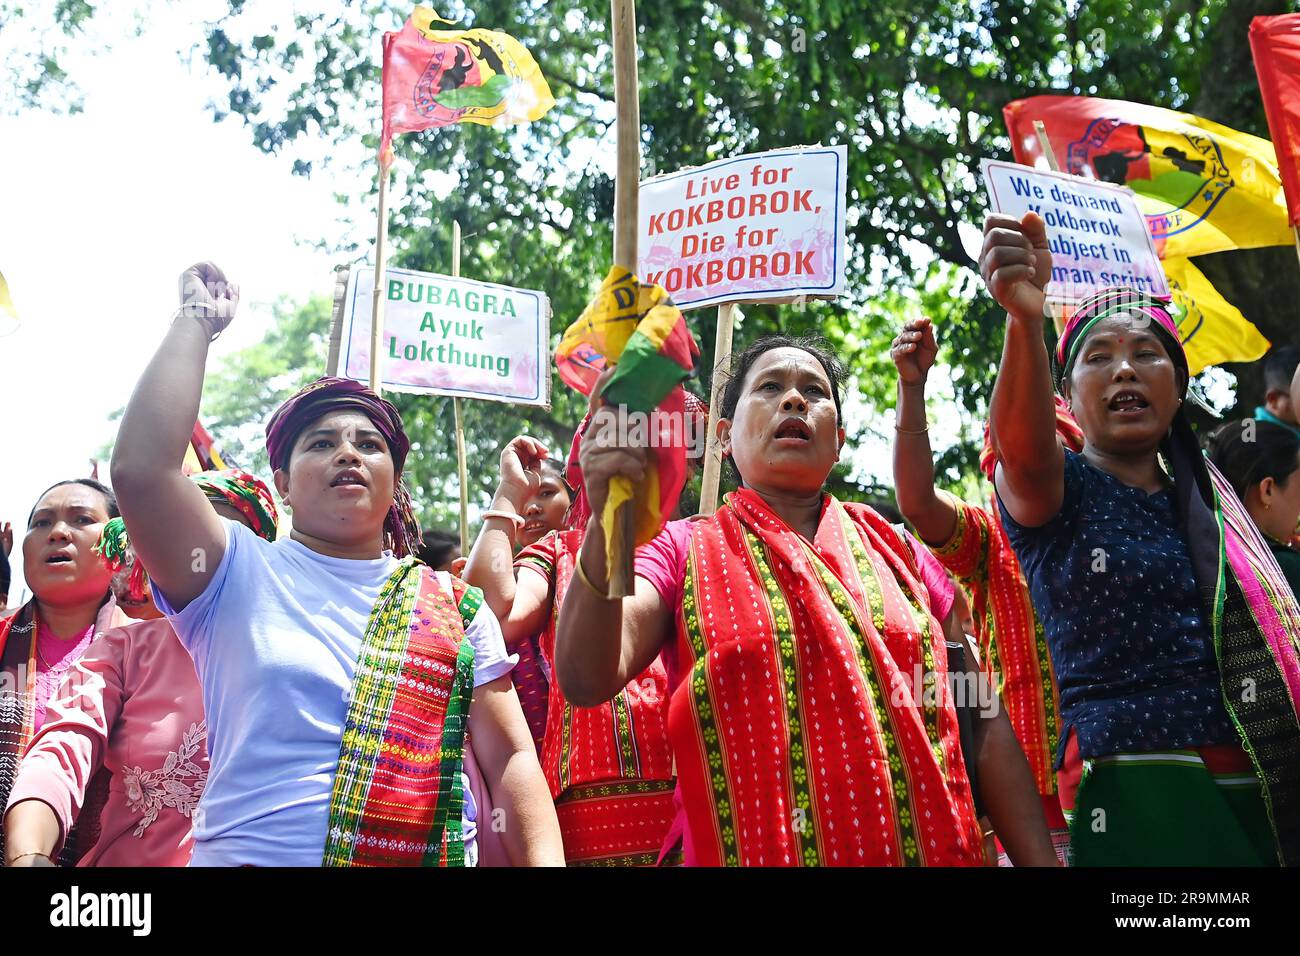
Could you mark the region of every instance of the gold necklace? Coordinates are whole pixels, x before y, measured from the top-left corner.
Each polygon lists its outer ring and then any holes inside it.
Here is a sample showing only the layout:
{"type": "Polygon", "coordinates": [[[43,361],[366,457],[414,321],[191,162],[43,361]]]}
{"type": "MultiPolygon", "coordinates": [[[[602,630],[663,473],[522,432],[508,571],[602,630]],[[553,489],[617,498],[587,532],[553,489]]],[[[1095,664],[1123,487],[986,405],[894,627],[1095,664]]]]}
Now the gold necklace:
{"type": "MultiPolygon", "coordinates": [[[[40,648],[40,632],[38,629],[35,640],[37,657],[44,666],[47,673],[58,674],[72,666],[70,664],[66,664],[60,669],[55,666],[50,664],[44,657],[40,648]]],[[[76,643],[80,644],[85,637],[85,632],[77,639],[76,643]]],[[[92,623],[91,628],[95,626],[92,623]]]]}
{"type": "Polygon", "coordinates": [[[1295,550],[1289,541],[1283,541],[1277,538],[1261,527],[1260,530],[1267,540],[1275,544],[1288,550],[1295,550]]]}

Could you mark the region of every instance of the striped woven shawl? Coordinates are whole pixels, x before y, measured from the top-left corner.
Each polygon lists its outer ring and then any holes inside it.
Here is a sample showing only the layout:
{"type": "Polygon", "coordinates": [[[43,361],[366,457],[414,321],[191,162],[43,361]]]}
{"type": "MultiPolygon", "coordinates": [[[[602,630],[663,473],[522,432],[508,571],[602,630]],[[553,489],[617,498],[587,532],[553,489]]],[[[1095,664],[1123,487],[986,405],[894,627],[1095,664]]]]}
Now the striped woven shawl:
{"type": "Polygon", "coordinates": [[[455,578],[449,595],[432,570],[409,557],[403,559],[382,589],[367,626],[352,686],[329,813],[329,824],[323,860],[325,866],[464,866],[464,846],[461,828],[463,747],[473,684],[473,648],[465,633],[482,602],[482,593],[455,578]]]}

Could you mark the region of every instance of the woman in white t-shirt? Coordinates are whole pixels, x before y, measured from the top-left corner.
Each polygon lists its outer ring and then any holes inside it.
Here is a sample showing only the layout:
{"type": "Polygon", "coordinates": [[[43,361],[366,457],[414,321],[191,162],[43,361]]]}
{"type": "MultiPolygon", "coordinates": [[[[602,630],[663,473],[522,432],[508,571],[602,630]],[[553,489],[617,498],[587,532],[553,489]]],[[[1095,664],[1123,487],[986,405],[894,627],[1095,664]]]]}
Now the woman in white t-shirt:
{"type": "Polygon", "coordinates": [[[497,622],[475,589],[410,557],[416,533],[401,475],[409,444],[395,407],[355,381],[323,378],[284,403],[267,428],[276,489],[293,515],[292,535],[270,544],[236,523],[218,518],[179,468],[199,405],[208,344],[232,319],[239,293],[208,262],[189,268],[181,278],[182,307],[126,408],[113,455],[113,479],[137,553],[152,572],[155,599],[196,663],[208,721],[211,774],[196,816],[194,865],[473,865],[476,821],[465,807],[463,760],[466,731],[473,737],[476,760],[494,797],[506,851],[514,865],[563,864],[557,819],[509,675],[514,659],[507,654],[497,622]]]}

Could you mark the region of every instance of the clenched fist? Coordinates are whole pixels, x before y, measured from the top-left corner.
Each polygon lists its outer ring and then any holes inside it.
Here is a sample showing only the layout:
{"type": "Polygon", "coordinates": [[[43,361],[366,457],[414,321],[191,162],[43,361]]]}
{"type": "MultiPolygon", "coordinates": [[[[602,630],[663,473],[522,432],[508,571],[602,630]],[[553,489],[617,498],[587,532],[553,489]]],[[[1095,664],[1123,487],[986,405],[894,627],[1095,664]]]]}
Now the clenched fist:
{"type": "Polygon", "coordinates": [[[1029,212],[1020,221],[1006,215],[989,215],[985,221],[984,238],[979,260],[980,273],[993,298],[1014,318],[1043,318],[1047,315],[1045,290],[1052,273],[1052,261],[1045,224],[1036,213],[1029,212]]]}
{"type": "Polygon", "coordinates": [[[906,386],[924,384],[937,355],[937,344],[930,319],[923,318],[908,321],[891,345],[890,354],[897,368],[900,382],[906,386]]]}
{"type": "Polygon", "coordinates": [[[179,286],[181,309],[185,316],[198,319],[208,327],[212,339],[230,323],[235,314],[239,298],[239,289],[237,285],[229,282],[220,268],[208,261],[190,266],[180,277],[179,286]]]}

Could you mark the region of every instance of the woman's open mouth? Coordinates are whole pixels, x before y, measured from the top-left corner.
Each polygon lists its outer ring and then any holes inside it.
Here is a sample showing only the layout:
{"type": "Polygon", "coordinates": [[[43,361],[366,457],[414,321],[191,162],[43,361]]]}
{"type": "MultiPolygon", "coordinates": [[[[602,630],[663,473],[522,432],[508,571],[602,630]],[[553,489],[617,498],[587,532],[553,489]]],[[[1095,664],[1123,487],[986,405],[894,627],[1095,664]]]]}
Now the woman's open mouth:
{"type": "Polygon", "coordinates": [[[1108,403],[1108,409],[1113,413],[1125,416],[1137,416],[1146,411],[1150,406],[1148,401],[1140,393],[1130,390],[1125,390],[1115,394],[1108,403]]]}
{"type": "Polygon", "coordinates": [[[69,552],[64,551],[48,555],[44,562],[47,565],[71,565],[75,563],[74,556],[69,552]]]}
{"type": "Polygon", "coordinates": [[[367,486],[365,481],[360,472],[355,469],[347,469],[337,475],[330,485],[331,488],[342,488],[364,490],[367,486]]]}
{"type": "Polygon", "coordinates": [[[791,417],[786,419],[779,425],[774,434],[774,440],[780,444],[787,444],[793,446],[802,446],[810,442],[812,438],[811,430],[806,423],[800,419],[791,417]]]}

